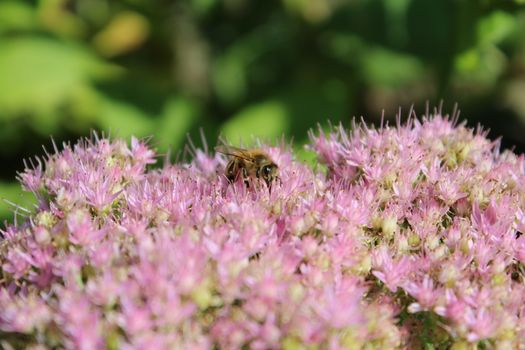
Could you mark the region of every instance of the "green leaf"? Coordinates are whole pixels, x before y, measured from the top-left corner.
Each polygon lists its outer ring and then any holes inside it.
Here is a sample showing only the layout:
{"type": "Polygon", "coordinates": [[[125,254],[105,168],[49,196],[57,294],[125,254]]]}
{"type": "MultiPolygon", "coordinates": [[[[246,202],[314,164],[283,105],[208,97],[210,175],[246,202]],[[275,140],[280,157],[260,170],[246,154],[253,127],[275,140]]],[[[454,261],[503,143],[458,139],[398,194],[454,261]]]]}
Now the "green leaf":
{"type": "Polygon", "coordinates": [[[120,137],[126,138],[133,135],[138,137],[151,136],[155,129],[155,121],[154,116],[148,114],[139,108],[132,104],[124,101],[114,99],[101,95],[99,99],[99,110],[96,116],[96,121],[100,128],[120,137]]]}
{"type": "Polygon", "coordinates": [[[187,133],[196,119],[198,118],[198,111],[193,103],[183,98],[170,98],[165,105],[161,120],[158,127],[158,130],[155,134],[155,139],[159,141],[163,149],[167,149],[168,145],[176,149],[181,146],[187,133]]]}
{"type": "Polygon", "coordinates": [[[13,1],[5,0],[0,3],[0,32],[12,30],[25,30],[34,28],[36,23],[36,18],[34,9],[30,6],[22,2],[18,1],[13,1]]]}
{"type": "Polygon", "coordinates": [[[465,52],[457,56],[454,63],[458,73],[457,77],[460,77],[464,83],[468,83],[475,84],[478,89],[482,87],[489,88],[495,85],[507,65],[506,58],[502,52],[494,46],[484,48],[468,50],[465,52]]]}
{"type": "Polygon", "coordinates": [[[269,20],[265,25],[257,26],[252,30],[247,31],[246,33],[242,32],[231,44],[223,48],[217,56],[212,65],[212,80],[214,91],[218,96],[221,102],[228,105],[237,103],[249,93],[249,84],[260,79],[262,74],[266,80],[272,74],[274,65],[268,65],[268,57],[276,57],[286,44],[288,48],[289,33],[284,21],[277,16],[269,20]]]}
{"type": "Polygon", "coordinates": [[[289,124],[289,113],[285,105],[281,102],[277,100],[270,100],[259,104],[250,106],[235,115],[224,124],[221,129],[222,136],[229,142],[233,144],[239,144],[251,141],[253,137],[259,138],[265,141],[272,141],[281,136],[288,130],[289,124]]]}
{"type": "Polygon", "coordinates": [[[475,49],[470,49],[458,55],[455,60],[455,65],[458,70],[462,72],[471,72],[478,68],[480,63],[481,57],[480,59],[479,51],[475,49]]]}
{"type": "Polygon", "coordinates": [[[191,4],[193,9],[199,14],[206,14],[210,12],[217,3],[217,0],[191,0],[191,4]]]}
{"type": "Polygon", "coordinates": [[[515,16],[503,11],[495,11],[479,21],[477,30],[479,43],[481,45],[494,45],[506,39],[517,27],[517,21],[515,16]]]}
{"type": "Polygon", "coordinates": [[[221,100],[227,103],[232,103],[240,99],[244,95],[247,85],[245,72],[246,68],[246,64],[244,56],[237,50],[233,50],[232,52],[218,59],[213,68],[212,81],[214,85],[214,89],[221,100]]]}
{"type": "Polygon", "coordinates": [[[289,112],[290,118],[290,134],[298,141],[305,137],[311,128],[317,128],[318,123],[325,125],[329,122],[337,123],[343,120],[349,120],[349,105],[346,99],[348,92],[346,85],[343,81],[336,79],[325,80],[314,85],[310,82],[304,82],[288,88],[286,90],[277,92],[279,98],[286,106],[289,112]]]}
{"type": "Polygon", "coordinates": [[[33,210],[33,205],[36,201],[34,195],[30,193],[22,191],[21,185],[17,182],[0,182],[0,223],[6,220],[9,222],[13,222],[14,214],[16,212],[21,215],[26,215],[25,209],[28,210],[33,210]],[[7,201],[21,207],[22,209],[18,209],[7,201]]]}
{"type": "Polygon", "coordinates": [[[314,167],[318,164],[316,152],[309,150],[305,148],[303,143],[300,144],[295,144],[293,148],[295,156],[298,161],[303,162],[307,164],[313,168],[314,167]]]}
{"type": "Polygon", "coordinates": [[[0,115],[11,117],[26,113],[47,113],[52,112],[68,101],[74,91],[90,84],[95,79],[109,76],[116,71],[110,66],[102,62],[88,51],[79,46],[50,39],[34,37],[28,38],[0,39],[0,92],[0,115]]]}
{"type": "Polygon", "coordinates": [[[369,50],[367,54],[363,56],[362,65],[363,73],[367,81],[372,84],[392,86],[399,86],[405,83],[419,79],[423,74],[424,69],[421,63],[416,57],[395,52],[390,50],[379,48],[374,48],[369,50]]]}

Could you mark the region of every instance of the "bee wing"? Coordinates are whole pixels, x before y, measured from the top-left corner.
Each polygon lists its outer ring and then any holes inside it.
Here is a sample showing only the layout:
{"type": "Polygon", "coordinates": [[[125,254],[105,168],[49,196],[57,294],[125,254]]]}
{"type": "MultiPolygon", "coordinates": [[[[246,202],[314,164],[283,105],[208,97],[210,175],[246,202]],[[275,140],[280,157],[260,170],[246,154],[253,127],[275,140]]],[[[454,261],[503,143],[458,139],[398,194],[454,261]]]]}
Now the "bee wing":
{"type": "Polygon", "coordinates": [[[219,145],[215,147],[215,151],[229,156],[241,158],[247,161],[252,162],[253,162],[253,157],[250,156],[249,152],[245,149],[239,148],[234,146],[226,145],[219,145]]]}

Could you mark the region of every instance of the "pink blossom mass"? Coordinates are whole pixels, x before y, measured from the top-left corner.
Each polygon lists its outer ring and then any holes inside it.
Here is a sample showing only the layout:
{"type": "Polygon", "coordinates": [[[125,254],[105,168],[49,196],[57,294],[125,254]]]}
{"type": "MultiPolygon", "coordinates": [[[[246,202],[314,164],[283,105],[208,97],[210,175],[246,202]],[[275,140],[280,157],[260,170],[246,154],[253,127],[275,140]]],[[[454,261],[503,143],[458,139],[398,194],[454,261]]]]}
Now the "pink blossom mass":
{"type": "Polygon", "coordinates": [[[524,156],[504,151],[479,128],[474,130],[438,114],[378,128],[360,124],[350,130],[340,127],[310,133],[309,149],[317,154],[318,164],[310,166],[296,160],[289,145],[259,145],[279,167],[279,179],[269,187],[257,178],[230,183],[224,175],[227,156],[193,148],[193,161],[154,168],[158,154],[144,141],[133,138],[130,143],[94,136],[34,161],[18,176],[23,187],[37,197],[37,206],[21,223],[4,226],[0,243],[0,341],[15,348],[52,349],[333,349],[525,349],[525,167],[524,156]]]}

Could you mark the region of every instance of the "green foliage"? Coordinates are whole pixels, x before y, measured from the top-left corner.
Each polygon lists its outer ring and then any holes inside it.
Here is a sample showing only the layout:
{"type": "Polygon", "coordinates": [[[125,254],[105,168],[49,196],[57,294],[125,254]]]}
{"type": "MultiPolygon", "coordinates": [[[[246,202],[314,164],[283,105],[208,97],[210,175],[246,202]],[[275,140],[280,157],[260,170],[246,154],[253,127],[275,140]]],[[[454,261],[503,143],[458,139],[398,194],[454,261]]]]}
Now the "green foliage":
{"type": "Polygon", "coordinates": [[[0,3],[0,33],[11,30],[16,29],[31,29],[34,27],[35,19],[35,14],[32,8],[28,4],[14,0],[7,0],[0,3]]]}
{"type": "Polygon", "coordinates": [[[109,65],[101,61],[94,55],[78,45],[45,38],[32,37],[30,38],[6,38],[0,40],[0,91],[0,109],[4,118],[12,118],[24,114],[35,116],[34,121],[37,127],[43,124],[56,127],[61,116],[57,111],[60,107],[71,100],[77,91],[88,88],[94,79],[108,75],[111,71],[109,65]]]}
{"type": "Polygon", "coordinates": [[[35,201],[32,195],[25,192],[21,192],[20,184],[16,183],[10,183],[0,182],[0,218],[8,218],[11,220],[13,217],[13,212],[20,216],[24,216],[27,215],[27,210],[32,210],[35,201]]]}
{"type": "Polygon", "coordinates": [[[222,126],[221,133],[224,138],[234,144],[239,144],[239,141],[249,141],[253,135],[257,135],[264,140],[274,140],[288,130],[290,117],[285,105],[281,102],[277,101],[267,101],[259,104],[250,106],[235,115],[222,126]]]}
{"type": "Polygon", "coordinates": [[[408,83],[419,80],[424,74],[424,67],[418,59],[409,55],[400,54],[392,51],[379,48],[371,48],[367,54],[363,62],[363,67],[364,73],[367,78],[372,84],[381,86],[402,87],[408,83]]]}
{"type": "MultiPolygon", "coordinates": [[[[522,0],[505,1],[499,0],[356,0],[284,0],[272,2],[254,2],[246,0],[118,0],[2,0],[0,4],[0,155],[3,165],[0,180],[8,184],[22,167],[22,158],[42,154],[40,143],[49,144],[50,133],[58,140],[68,140],[87,135],[92,128],[121,136],[154,136],[154,143],[162,153],[171,147],[176,151],[183,146],[187,133],[195,140],[201,128],[212,145],[220,134],[233,143],[252,143],[252,135],[273,141],[284,135],[295,140],[295,148],[301,149],[307,130],[319,123],[326,127],[327,121],[348,123],[352,116],[366,116],[370,122],[377,122],[383,109],[391,118],[400,106],[416,105],[419,112],[428,100],[433,105],[444,99],[446,109],[457,101],[473,124],[480,121],[494,130],[495,135],[505,134],[509,144],[524,147],[521,129],[525,123],[525,108],[521,99],[525,78],[525,13],[522,0]],[[506,110],[506,123],[499,122],[493,111],[506,110]]],[[[10,184],[0,188],[0,196],[18,199],[10,184]]],[[[0,217],[10,217],[4,210],[0,217]]]]}

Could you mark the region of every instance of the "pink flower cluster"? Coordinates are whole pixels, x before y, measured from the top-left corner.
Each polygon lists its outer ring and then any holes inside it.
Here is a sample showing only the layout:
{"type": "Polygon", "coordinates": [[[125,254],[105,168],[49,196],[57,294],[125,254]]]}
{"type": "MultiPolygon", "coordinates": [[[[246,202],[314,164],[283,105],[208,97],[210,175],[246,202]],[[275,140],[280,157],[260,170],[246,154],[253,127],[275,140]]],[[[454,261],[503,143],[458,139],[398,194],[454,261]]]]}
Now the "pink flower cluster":
{"type": "Polygon", "coordinates": [[[23,224],[4,228],[0,245],[0,341],[16,348],[123,349],[349,349],[443,348],[464,349],[477,346],[502,349],[525,348],[525,294],[524,275],[525,247],[525,158],[500,149],[480,130],[474,131],[438,115],[422,120],[411,120],[404,125],[374,129],[361,125],[349,132],[341,127],[327,133],[312,134],[310,148],[317,153],[321,165],[315,170],[297,161],[286,147],[263,147],[278,165],[280,181],[274,182],[270,191],[263,181],[229,183],[223,174],[227,158],[195,149],[193,162],[148,169],[157,156],[144,142],[133,139],[130,146],[120,140],[96,139],[83,141],[48,156],[19,176],[24,187],[37,195],[38,208],[23,224]]]}

